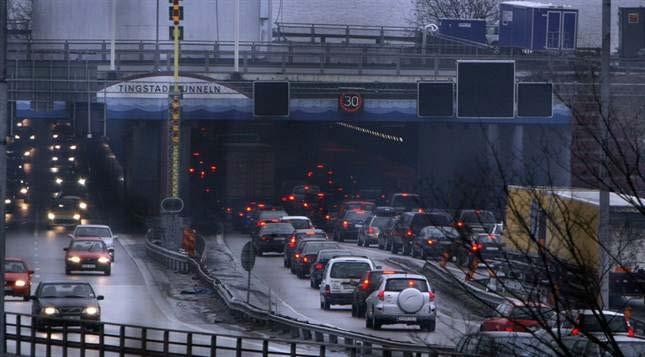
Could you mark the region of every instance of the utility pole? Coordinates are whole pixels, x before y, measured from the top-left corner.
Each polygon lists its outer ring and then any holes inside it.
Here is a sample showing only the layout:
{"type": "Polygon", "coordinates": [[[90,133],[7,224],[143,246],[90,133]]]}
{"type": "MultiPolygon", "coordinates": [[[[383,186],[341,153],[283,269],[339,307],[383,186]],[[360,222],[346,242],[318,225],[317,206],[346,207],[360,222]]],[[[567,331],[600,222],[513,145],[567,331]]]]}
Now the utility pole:
{"type": "Polygon", "coordinates": [[[180,107],[181,92],[179,84],[179,67],[180,45],[180,30],[179,26],[181,18],[181,8],[179,4],[179,0],[173,0],[172,11],[174,49],[174,85],[171,101],[172,101],[170,129],[171,134],[170,141],[171,146],[170,151],[170,197],[180,198],[179,185],[180,157],[180,125],[181,105],[180,107]]]}
{"type": "Polygon", "coordinates": [[[110,71],[116,71],[115,64],[115,55],[116,53],[115,48],[116,26],[116,4],[117,0],[112,0],[111,5],[111,28],[110,51],[110,71]]]}
{"type": "Polygon", "coordinates": [[[609,283],[608,274],[610,269],[607,249],[610,247],[609,226],[609,216],[610,212],[609,201],[609,191],[604,187],[608,177],[607,166],[608,134],[608,128],[610,116],[610,51],[611,17],[611,0],[602,0],[602,41],[601,58],[600,79],[601,113],[598,125],[601,145],[600,149],[599,176],[599,222],[598,233],[600,265],[599,267],[600,281],[600,291],[601,305],[604,308],[608,307],[609,301],[609,283]]]}
{"type": "Polygon", "coordinates": [[[240,0],[234,0],[234,10],[235,14],[234,15],[234,72],[239,74],[239,52],[240,30],[240,0]]]}
{"type": "Polygon", "coordinates": [[[155,20],[156,18],[155,25],[155,70],[157,70],[159,65],[160,58],[159,51],[159,9],[160,11],[159,4],[159,0],[156,0],[156,11],[155,20]]]}
{"type": "MultiPolygon", "coordinates": [[[[6,156],[8,112],[8,92],[6,70],[7,38],[7,0],[0,0],[0,100],[0,197],[5,197],[6,187],[6,156]]],[[[0,276],[4,276],[5,248],[6,237],[5,224],[5,205],[1,203],[0,208],[0,276]]],[[[5,329],[5,300],[4,289],[0,289],[0,355],[4,355],[6,342],[5,329]]]]}

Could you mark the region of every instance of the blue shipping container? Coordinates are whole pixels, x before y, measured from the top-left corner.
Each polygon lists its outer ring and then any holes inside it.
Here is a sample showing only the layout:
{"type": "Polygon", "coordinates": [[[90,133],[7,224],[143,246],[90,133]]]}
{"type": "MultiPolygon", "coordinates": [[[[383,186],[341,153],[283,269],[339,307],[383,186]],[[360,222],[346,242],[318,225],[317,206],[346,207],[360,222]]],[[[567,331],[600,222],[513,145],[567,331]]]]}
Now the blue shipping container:
{"type": "Polygon", "coordinates": [[[482,43],[486,43],[486,21],[482,19],[448,19],[444,18],[439,20],[439,33],[449,36],[467,40],[482,43]]]}
{"type": "Polygon", "coordinates": [[[558,50],[572,50],[576,48],[577,42],[578,10],[573,8],[526,1],[509,1],[500,3],[499,46],[535,50],[551,49],[558,50]]]}

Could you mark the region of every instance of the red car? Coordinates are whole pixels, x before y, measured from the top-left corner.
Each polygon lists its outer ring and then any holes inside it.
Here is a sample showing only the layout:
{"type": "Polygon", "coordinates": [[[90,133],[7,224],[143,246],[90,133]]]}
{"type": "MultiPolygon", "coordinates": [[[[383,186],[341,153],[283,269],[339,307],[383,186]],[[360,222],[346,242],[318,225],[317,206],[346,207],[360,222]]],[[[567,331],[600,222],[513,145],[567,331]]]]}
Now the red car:
{"type": "Polygon", "coordinates": [[[27,265],[22,259],[7,257],[5,260],[5,287],[4,292],[6,296],[11,296],[22,297],[26,302],[29,298],[31,291],[32,280],[31,279],[33,271],[28,269],[27,265]]]}
{"type": "Polygon", "coordinates": [[[522,302],[516,301],[509,301],[501,304],[495,309],[499,316],[485,319],[480,326],[480,331],[495,331],[518,332],[530,332],[530,330],[541,328],[540,321],[544,323],[550,319],[553,315],[553,311],[548,305],[537,303],[532,303],[528,305],[522,302]]]}
{"type": "Polygon", "coordinates": [[[64,249],[65,253],[65,271],[68,276],[73,271],[97,271],[102,272],[106,275],[111,275],[111,258],[107,246],[101,238],[95,237],[84,237],[71,240],[70,245],[64,249]]]}

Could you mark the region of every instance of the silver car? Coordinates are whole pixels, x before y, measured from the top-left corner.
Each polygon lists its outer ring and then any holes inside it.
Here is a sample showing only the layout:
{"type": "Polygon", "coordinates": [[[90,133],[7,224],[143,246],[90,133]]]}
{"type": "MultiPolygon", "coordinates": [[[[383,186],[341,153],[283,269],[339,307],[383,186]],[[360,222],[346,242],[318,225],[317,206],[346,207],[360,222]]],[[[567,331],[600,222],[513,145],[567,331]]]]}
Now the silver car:
{"type": "Polygon", "coordinates": [[[76,226],[72,234],[68,235],[73,239],[85,237],[97,237],[102,239],[105,243],[107,247],[113,263],[115,260],[114,248],[115,240],[118,239],[118,236],[113,234],[109,226],[105,225],[99,225],[81,224],[76,226]]]}
{"type": "Polygon", "coordinates": [[[416,274],[390,274],[382,277],[378,288],[366,298],[366,328],[380,329],[383,324],[395,324],[418,325],[425,331],[435,331],[436,315],[435,294],[427,280],[424,276],[416,274]]]}

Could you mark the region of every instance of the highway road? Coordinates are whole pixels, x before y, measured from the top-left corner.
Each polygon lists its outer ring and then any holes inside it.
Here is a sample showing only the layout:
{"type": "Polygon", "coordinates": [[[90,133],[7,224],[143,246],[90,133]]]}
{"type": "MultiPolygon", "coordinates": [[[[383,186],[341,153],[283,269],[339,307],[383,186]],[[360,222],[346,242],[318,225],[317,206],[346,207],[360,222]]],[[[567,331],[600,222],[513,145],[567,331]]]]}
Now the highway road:
{"type": "MultiPolygon", "coordinates": [[[[467,328],[478,326],[478,321],[473,321],[470,315],[458,301],[453,301],[440,291],[437,291],[438,321],[435,332],[422,332],[417,326],[395,325],[386,325],[380,330],[374,330],[366,328],[364,319],[351,317],[351,306],[340,306],[334,305],[330,311],[323,311],[319,305],[319,291],[310,287],[308,279],[299,279],[287,269],[283,267],[281,254],[266,254],[262,257],[257,257],[253,274],[272,288],[272,294],[276,294],[294,309],[312,322],[323,323],[349,330],[397,340],[446,345],[454,345],[467,328]]],[[[358,255],[367,256],[386,269],[401,269],[385,261],[392,254],[373,248],[364,248],[351,243],[340,243],[345,247],[358,255]]],[[[245,234],[233,233],[225,235],[225,241],[235,257],[239,257],[245,243],[249,241],[249,236],[245,234]]],[[[420,264],[421,260],[415,258],[420,264]]]]}

